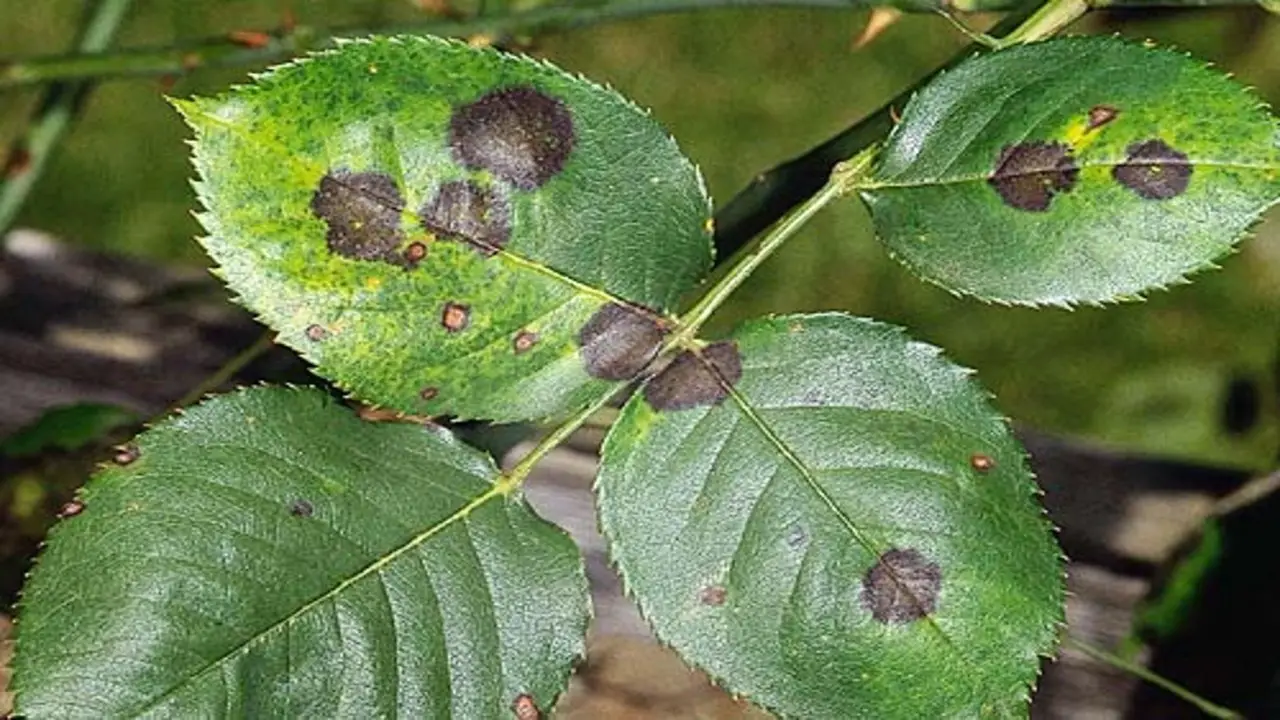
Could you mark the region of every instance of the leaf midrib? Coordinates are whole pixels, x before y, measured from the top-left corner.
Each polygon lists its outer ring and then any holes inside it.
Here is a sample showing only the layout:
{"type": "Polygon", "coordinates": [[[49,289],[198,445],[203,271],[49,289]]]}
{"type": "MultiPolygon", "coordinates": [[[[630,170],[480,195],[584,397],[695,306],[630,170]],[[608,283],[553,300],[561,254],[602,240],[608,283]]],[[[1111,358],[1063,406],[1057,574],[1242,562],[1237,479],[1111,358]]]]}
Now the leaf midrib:
{"type": "Polygon", "coordinates": [[[142,717],[187,687],[190,683],[216,669],[283,627],[292,623],[316,607],[331,600],[356,583],[378,572],[410,551],[417,548],[433,537],[469,515],[487,502],[505,495],[504,486],[495,482],[483,493],[477,496],[446,518],[411,538],[406,542],[377,558],[364,568],[338,583],[331,589],[309,601],[293,612],[254,634],[198,671],[191,674],[137,710],[132,717],[142,717]]]}
{"type": "MultiPolygon", "coordinates": [[[[853,190],[864,191],[884,189],[899,189],[923,187],[935,187],[991,180],[992,175],[968,174],[953,177],[929,180],[902,182],[885,181],[879,182],[872,180],[854,185],[853,190]]],[[[1262,164],[1227,162],[1213,162],[1193,161],[1186,164],[1196,168],[1205,168],[1237,170],[1280,171],[1280,164],[1262,164]]],[[[1172,164],[1167,162],[1131,162],[1118,161],[1082,164],[1077,170],[1100,168],[1114,168],[1120,166],[1162,166],[1172,164]]],[[[1001,179],[1026,177],[1057,171],[1051,168],[1000,175],[1001,179]]]]}
{"type": "MultiPolygon", "coordinates": [[[[806,485],[832,513],[855,541],[879,561],[884,556],[876,546],[851,520],[821,485],[813,472],[755,411],[747,399],[735,388],[730,386],[716,370],[708,365],[739,410],[765,438],[771,447],[800,474],[806,485]]],[[[937,623],[932,613],[925,613],[924,617],[927,623],[944,643],[967,661],[962,651],[951,638],[937,623]]],[[[886,570],[893,576],[895,583],[920,607],[924,606],[907,585],[893,573],[893,569],[886,565],[886,570]]]]}

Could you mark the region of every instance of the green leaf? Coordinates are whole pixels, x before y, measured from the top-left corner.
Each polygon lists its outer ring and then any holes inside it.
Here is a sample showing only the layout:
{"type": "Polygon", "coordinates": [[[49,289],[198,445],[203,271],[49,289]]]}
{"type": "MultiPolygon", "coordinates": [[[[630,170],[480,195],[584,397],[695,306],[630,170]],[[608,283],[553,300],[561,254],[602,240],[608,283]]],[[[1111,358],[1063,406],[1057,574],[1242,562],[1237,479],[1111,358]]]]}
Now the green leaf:
{"type": "Polygon", "coordinates": [[[195,153],[207,246],[230,288],[324,375],[366,401],[410,412],[507,421],[551,416],[600,395],[607,381],[630,378],[649,359],[665,327],[665,314],[710,267],[709,202],[698,173],[654,120],[614,92],[533,60],[428,37],[403,37],[344,43],[339,49],[275,69],[221,98],[175,102],[196,132],[195,153]],[[599,355],[619,344],[633,363],[602,364],[599,355]]]}
{"type": "Polygon", "coordinates": [[[944,360],[936,348],[910,340],[896,327],[836,314],[772,318],[748,323],[682,367],[679,359],[628,402],[605,443],[599,489],[601,523],[618,568],[659,637],[735,691],[786,717],[839,718],[983,717],[1024,713],[1029,687],[1063,620],[1063,565],[1018,443],[964,370],[944,360]]]}
{"type": "Polygon", "coordinates": [[[136,460],[103,470],[81,492],[82,511],[58,524],[23,593],[14,668],[17,712],[29,718],[204,717],[506,717],[522,694],[546,708],[564,688],[571,662],[581,653],[588,612],[585,578],[576,548],[564,533],[535,516],[521,498],[504,496],[491,459],[463,445],[443,430],[399,423],[366,424],[316,390],[255,389],[215,398],[139,436],[136,460]]]}
{"type": "Polygon", "coordinates": [[[1122,300],[1179,281],[1230,251],[1263,211],[1280,199],[1280,130],[1259,100],[1222,74],[1187,56],[1110,37],[1056,39],[978,56],[933,81],[909,103],[883,151],[878,168],[861,189],[877,231],[892,253],[921,276],[953,291],[1000,303],[1064,305],[1122,300]]]}

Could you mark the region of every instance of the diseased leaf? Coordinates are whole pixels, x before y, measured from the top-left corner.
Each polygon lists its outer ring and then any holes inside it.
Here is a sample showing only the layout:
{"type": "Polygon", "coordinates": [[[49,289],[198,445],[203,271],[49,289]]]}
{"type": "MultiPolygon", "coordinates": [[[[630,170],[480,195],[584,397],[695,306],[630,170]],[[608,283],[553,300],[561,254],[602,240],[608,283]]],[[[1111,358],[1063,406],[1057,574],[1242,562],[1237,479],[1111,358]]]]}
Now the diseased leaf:
{"type": "Polygon", "coordinates": [[[196,132],[195,154],[207,247],[228,284],[289,345],[317,364],[317,371],[367,401],[409,412],[509,421],[550,416],[598,395],[617,370],[644,366],[666,328],[665,313],[710,267],[709,203],[697,172],[653,119],[613,92],[539,62],[427,36],[348,42],[336,50],[272,70],[224,97],[175,102],[196,132]],[[631,361],[602,368],[590,358],[602,355],[631,361]]]}
{"type": "Polygon", "coordinates": [[[1110,37],[1054,39],[979,56],[934,80],[910,102],[886,144],[874,175],[861,189],[882,240],[911,270],[953,291],[1000,303],[1065,305],[1131,299],[1143,292],[1177,282],[1228,252],[1265,210],[1280,199],[1280,129],[1258,99],[1220,73],[1187,56],[1110,37]]]}
{"type": "Polygon", "coordinates": [[[757,320],[660,374],[628,403],[606,441],[598,486],[601,522],[619,570],[659,637],[733,690],[788,718],[919,718],[1023,715],[1041,656],[1052,651],[1063,616],[1063,565],[1018,443],[965,371],[944,360],[935,347],[911,341],[896,327],[836,314],[757,320]]]}
{"type": "Polygon", "coordinates": [[[572,661],[581,653],[588,614],[585,576],[575,547],[565,534],[537,517],[520,498],[503,496],[494,483],[498,473],[488,457],[463,445],[445,431],[411,424],[365,424],[318,391],[254,389],[212,399],[138,437],[133,459],[104,470],[84,488],[76,513],[56,526],[22,597],[13,680],[18,713],[28,718],[205,717],[371,718],[376,717],[508,717],[520,696],[546,709],[564,687],[572,661]]]}

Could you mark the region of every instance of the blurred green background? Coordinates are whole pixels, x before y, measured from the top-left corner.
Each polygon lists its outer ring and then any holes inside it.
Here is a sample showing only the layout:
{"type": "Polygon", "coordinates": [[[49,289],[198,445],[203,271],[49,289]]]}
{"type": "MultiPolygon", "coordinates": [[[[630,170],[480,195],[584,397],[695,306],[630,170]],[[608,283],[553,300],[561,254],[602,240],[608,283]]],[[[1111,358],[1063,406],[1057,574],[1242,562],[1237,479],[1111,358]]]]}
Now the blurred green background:
{"type": "MultiPolygon", "coordinates": [[[[953,359],[974,368],[1008,416],[1042,429],[1098,439],[1117,447],[1262,469],[1274,463],[1280,443],[1275,365],[1280,328],[1280,216],[1277,212],[1219,271],[1202,275],[1192,284],[1157,293],[1146,303],[1071,312],[997,308],[955,298],[914,278],[886,256],[874,239],[862,208],[852,202],[823,214],[759,273],[723,312],[713,331],[752,314],[838,308],[906,325],[920,338],[945,347],[953,359]],[[1231,380],[1248,380],[1261,389],[1262,421],[1246,432],[1230,434],[1221,421],[1231,380]]],[[[863,11],[722,10],[698,14],[653,18],[541,37],[530,51],[612,86],[653,111],[703,169],[717,203],[724,203],[754,175],[824,140],[911,84],[964,46],[966,40],[941,17],[905,17],[867,48],[854,50],[851,43],[868,18],[863,11]]],[[[186,152],[186,130],[161,96],[215,92],[246,77],[242,71],[200,71],[167,87],[155,79],[116,80],[100,86],[34,192],[17,224],[46,230],[73,243],[172,263],[201,264],[186,152]]],[[[278,27],[287,9],[302,23],[382,25],[421,17],[422,9],[412,0],[137,0],[117,41],[118,46],[167,44],[245,29],[278,27]]],[[[1280,19],[1252,7],[1176,13],[1117,13],[1090,18],[1073,32],[1116,32],[1180,47],[1236,75],[1273,105],[1280,105],[1280,19]]],[[[84,5],[78,0],[0,0],[0,57],[59,52],[69,46],[84,5]]],[[[0,141],[5,147],[18,135],[38,96],[37,91],[0,93],[0,141]]]]}

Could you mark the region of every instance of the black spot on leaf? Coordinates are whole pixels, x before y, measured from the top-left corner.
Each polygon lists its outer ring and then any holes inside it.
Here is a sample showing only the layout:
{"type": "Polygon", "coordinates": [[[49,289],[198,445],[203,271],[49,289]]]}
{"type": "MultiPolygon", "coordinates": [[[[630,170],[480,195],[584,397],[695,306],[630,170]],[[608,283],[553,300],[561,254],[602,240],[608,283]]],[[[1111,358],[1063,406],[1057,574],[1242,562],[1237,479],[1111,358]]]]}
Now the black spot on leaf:
{"type": "Polygon", "coordinates": [[[314,342],[319,342],[328,338],[329,334],[327,330],[323,326],[316,324],[311,324],[305,330],[305,334],[308,339],[314,342]]]}
{"type": "Polygon", "coordinates": [[[310,210],[327,224],[326,242],[331,251],[345,257],[361,260],[392,260],[395,248],[401,243],[400,217],[404,207],[404,200],[393,179],[384,173],[372,172],[353,172],[341,170],[325,174],[312,198],[310,210]]]}
{"type": "Polygon", "coordinates": [[[295,499],[289,505],[289,511],[292,516],[305,518],[310,517],[314,514],[314,506],[308,501],[304,499],[295,499]]]}
{"type": "Polygon", "coordinates": [[[786,542],[789,547],[796,548],[802,547],[807,541],[807,535],[803,527],[798,523],[794,523],[789,527],[786,538],[786,542]]]}
{"type": "Polygon", "coordinates": [[[642,310],[611,302],[597,310],[578,333],[579,351],[587,373],[593,377],[608,380],[628,380],[638,375],[655,356],[666,332],[658,319],[642,310]]]}
{"type": "Polygon", "coordinates": [[[657,411],[675,411],[719,404],[728,396],[730,390],[740,379],[742,370],[740,354],[735,343],[731,341],[721,341],[708,346],[699,352],[684,351],[668,366],[645,386],[644,395],[647,402],[657,411]]]}
{"type": "Polygon", "coordinates": [[[419,392],[419,397],[426,402],[432,400],[439,395],[439,388],[432,386],[423,387],[419,392]]]}
{"type": "Polygon", "coordinates": [[[1090,109],[1087,116],[1088,120],[1087,127],[1090,130],[1095,130],[1111,122],[1117,118],[1119,114],[1119,110],[1113,106],[1105,105],[1097,105],[1090,109]]]}
{"type": "Polygon", "coordinates": [[[459,332],[465,329],[470,323],[470,307],[463,304],[452,302],[447,302],[443,307],[441,313],[441,324],[448,332],[453,333],[459,332]]]}
{"type": "Polygon", "coordinates": [[[914,548],[888,550],[881,558],[864,576],[862,584],[862,602],[876,620],[885,623],[906,623],[920,619],[935,611],[941,584],[941,569],[914,548]]]}
{"type": "Polygon", "coordinates": [[[83,502],[79,500],[73,500],[64,504],[57,513],[58,518],[63,519],[76,516],[83,512],[85,506],[83,502]]]}
{"type": "Polygon", "coordinates": [[[1163,200],[1172,198],[1186,192],[1193,169],[1187,155],[1176,150],[1157,138],[1128,146],[1126,160],[1112,169],[1112,176],[1118,182],[1133,191],[1142,199],[1163,200]]]}
{"type": "Polygon", "coordinates": [[[996,167],[988,179],[989,184],[996,190],[1006,204],[1016,209],[1034,212],[1047,211],[1054,195],[1070,191],[1076,183],[1079,171],[1067,145],[1059,142],[1029,142],[1004,147],[996,162],[996,167]]]}
{"type": "Polygon", "coordinates": [[[491,188],[483,188],[471,181],[451,181],[442,185],[435,195],[420,211],[421,222],[427,230],[443,238],[465,242],[487,256],[495,254],[510,239],[510,208],[506,200],[491,188]]]}
{"type": "Polygon", "coordinates": [[[543,185],[562,170],[575,144],[575,132],[572,117],[563,102],[529,86],[516,86],[493,91],[455,110],[450,122],[450,145],[456,160],[470,169],[483,169],[523,190],[533,190],[543,185]]]}

